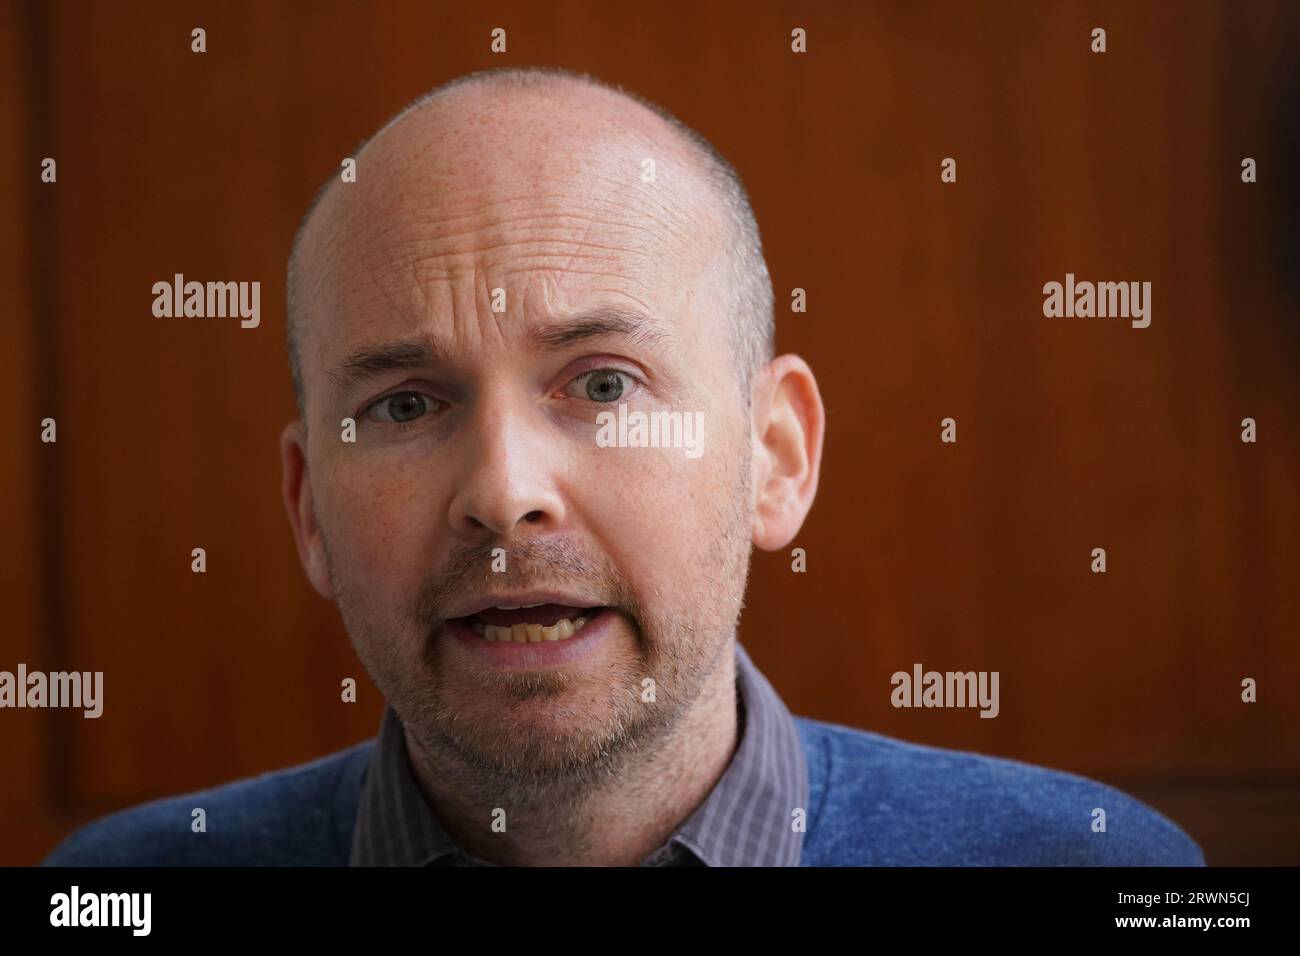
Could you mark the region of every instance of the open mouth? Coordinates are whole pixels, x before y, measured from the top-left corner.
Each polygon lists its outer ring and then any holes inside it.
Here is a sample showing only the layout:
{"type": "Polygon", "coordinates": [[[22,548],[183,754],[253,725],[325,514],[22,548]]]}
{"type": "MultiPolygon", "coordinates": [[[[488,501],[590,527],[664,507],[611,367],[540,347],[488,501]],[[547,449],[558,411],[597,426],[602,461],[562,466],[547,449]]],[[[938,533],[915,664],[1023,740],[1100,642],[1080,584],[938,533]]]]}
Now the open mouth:
{"type": "Polygon", "coordinates": [[[602,607],[579,607],[547,603],[528,606],[487,608],[467,617],[456,619],[485,640],[491,642],[536,643],[563,641],[575,636],[606,608],[602,607]]]}

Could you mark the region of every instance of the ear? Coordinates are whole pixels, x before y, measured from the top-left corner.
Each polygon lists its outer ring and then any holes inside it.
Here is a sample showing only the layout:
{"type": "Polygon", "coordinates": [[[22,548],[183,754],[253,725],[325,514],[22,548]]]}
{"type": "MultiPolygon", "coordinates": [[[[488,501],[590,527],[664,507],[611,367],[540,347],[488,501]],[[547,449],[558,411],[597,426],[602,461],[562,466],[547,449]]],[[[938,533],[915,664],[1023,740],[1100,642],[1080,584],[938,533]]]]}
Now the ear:
{"type": "Polygon", "coordinates": [[[318,593],[333,602],[334,596],[320,530],[315,517],[306,453],[306,436],[300,422],[296,419],[283,430],[280,442],[282,470],[282,495],[295,538],[299,557],[309,580],[318,593]]]}
{"type": "Polygon", "coordinates": [[[773,360],[757,378],[753,406],[754,449],[753,462],[753,488],[755,496],[755,518],[752,541],[757,548],[770,551],[784,548],[797,534],[814,500],[818,484],[825,420],[824,408],[814,375],[805,361],[796,355],[782,355],[773,360]]]}

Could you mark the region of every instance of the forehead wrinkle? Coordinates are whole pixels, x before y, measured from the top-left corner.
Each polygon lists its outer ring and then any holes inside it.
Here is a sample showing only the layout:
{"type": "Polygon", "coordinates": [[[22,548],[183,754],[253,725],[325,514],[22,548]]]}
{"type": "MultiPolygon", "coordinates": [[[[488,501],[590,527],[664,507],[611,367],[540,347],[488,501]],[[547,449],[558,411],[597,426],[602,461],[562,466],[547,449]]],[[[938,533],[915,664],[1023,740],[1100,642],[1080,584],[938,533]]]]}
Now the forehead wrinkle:
{"type": "Polygon", "coordinates": [[[555,258],[566,259],[571,257],[609,259],[618,254],[625,253],[640,254],[631,246],[609,245],[587,242],[577,239],[549,239],[521,238],[489,243],[466,249],[442,252],[434,252],[411,257],[414,263],[437,263],[444,260],[477,258],[489,253],[508,251],[518,247],[534,246],[543,247],[535,250],[525,257],[532,260],[555,258]]]}
{"type": "MultiPolygon", "coordinates": [[[[490,286],[538,268],[601,280],[607,291],[640,302],[653,298],[655,280],[672,283],[674,271],[708,269],[715,247],[728,245],[726,222],[715,215],[718,198],[691,153],[668,128],[633,120],[619,102],[617,118],[603,110],[577,110],[590,121],[562,123],[546,108],[537,124],[556,119],[554,131],[533,123],[516,109],[502,112],[505,133],[518,127],[513,117],[523,115],[522,128],[537,134],[522,145],[505,139],[499,152],[488,148],[497,135],[478,136],[478,121],[448,100],[445,107],[422,110],[370,140],[356,158],[368,171],[359,185],[333,186],[320,212],[315,237],[318,262],[341,265],[350,258],[367,273],[361,282],[400,317],[433,316],[432,300],[445,298],[432,287],[481,270],[502,277],[495,283],[476,277],[476,299],[490,286]],[[645,183],[640,176],[643,158],[655,159],[656,182],[645,183]],[[493,238],[510,228],[530,233],[522,238],[493,238]],[[469,248],[444,248],[469,239],[469,248]],[[575,161],[556,164],[557,153],[575,161]],[[556,234],[567,228],[576,234],[566,238],[556,234]],[[540,189],[520,190],[535,183],[540,189]]],[[[315,294],[323,282],[342,278],[332,268],[305,276],[315,294]]],[[[354,279],[349,296],[364,295],[354,279]]],[[[576,120],[574,108],[564,114],[576,120]]]]}
{"type": "Polygon", "coordinates": [[[554,281],[583,276],[615,281],[620,288],[612,290],[636,301],[645,311],[651,311],[642,300],[648,298],[653,261],[634,247],[615,246],[572,240],[507,240],[466,250],[426,251],[427,243],[408,243],[404,254],[368,255],[367,277],[400,315],[410,310],[398,308],[398,301],[412,300],[410,307],[427,314],[434,289],[474,278],[480,305],[490,299],[492,284],[516,289],[518,277],[532,278],[535,273],[551,273],[554,281]],[[520,254],[502,255],[513,250],[527,250],[520,254]],[[494,275],[494,281],[488,281],[487,273],[494,275]]]}
{"type": "Polygon", "coordinates": [[[591,231],[604,224],[612,231],[657,236],[651,226],[639,223],[622,223],[580,214],[557,213],[512,219],[501,219],[456,232],[438,231],[438,223],[416,224],[400,233],[387,229],[387,242],[366,244],[353,259],[365,262],[372,280],[381,284],[404,280],[418,287],[424,299],[426,283],[461,278],[475,268],[483,267],[509,275],[528,269],[551,269],[560,273],[584,271],[571,268],[576,263],[595,264],[619,262],[619,271],[609,275],[645,276],[656,260],[644,251],[647,245],[631,235],[615,235],[604,241],[589,239],[591,231]],[[584,224],[580,235],[566,236],[556,234],[556,225],[575,222],[584,224]],[[473,245],[456,248],[455,238],[479,238],[473,245]],[[516,237],[508,236],[511,229],[525,228],[532,234],[516,237]]]}
{"type": "MultiPolygon", "coordinates": [[[[504,174],[482,178],[450,166],[447,156],[472,144],[426,139],[445,122],[432,111],[421,117],[412,117],[409,128],[394,127],[370,143],[362,154],[377,171],[405,158],[418,158],[419,176],[412,176],[412,163],[402,163],[395,175],[367,176],[368,187],[343,194],[336,188],[333,201],[322,211],[337,229],[329,239],[369,247],[371,258],[402,259],[401,247],[417,246],[410,274],[426,281],[450,279],[452,271],[439,265],[447,259],[479,257],[537,244],[537,252],[508,267],[568,266],[602,256],[628,255],[645,259],[646,240],[660,250],[655,262],[674,252],[688,260],[708,258],[702,254],[720,238],[710,216],[711,191],[674,141],[663,143],[639,130],[629,136],[627,129],[600,130],[597,139],[622,148],[602,150],[581,164],[581,177],[571,175],[543,193],[518,193],[519,186],[504,174]],[[648,153],[657,159],[658,183],[671,183],[671,189],[643,183],[638,174],[640,153],[648,153]],[[628,236],[624,243],[592,241],[589,233],[599,227],[628,236]],[[492,235],[514,227],[543,235],[493,241],[492,235]],[[584,226],[579,237],[562,237],[553,233],[579,221],[584,226]],[[473,242],[468,248],[441,248],[467,239],[473,242]],[[523,203],[534,208],[508,214],[523,203]],[[700,243],[702,231],[714,242],[700,243]],[[502,186],[510,195],[494,195],[502,186]],[[626,173],[615,172],[615,165],[626,167],[626,173]],[[545,261],[553,251],[556,263],[545,261]]],[[[527,159],[514,151],[487,160],[494,167],[507,171],[527,159]]],[[[387,270],[377,265],[373,273],[382,276],[387,270]]],[[[582,141],[591,140],[594,132],[587,130],[582,141]]]]}
{"type": "MultiPolygon", "coordinates": [[[[636,145],[657,158],[657,185],[641,183],[637,155],[628,152],[628,142],[619,150],[603,150],[596,155],[574,149],[585,159],[579,172],[550,180],[555,186],[519,194],[508,172],[526,158],[515,152],[490,156],[483,164],[501,172],[494,176],[480,177],[424,167],[440,165],[425,153],[453,154],[458,146],[441,143],[420,149],[420,175],[413,180],[408,163],[395,176],[373,179],[369,188],[338,204],[338,219],[353,219],[353,212],[373,221],[361,227],[359,239],[376,245],[423,240],[441,244],[474,239],[504,227],[542,225],[560,229],[575,221],[629,233],[682,253],[704,252],[699,246],[716,244],[719,236],[712,212],[712,191],[673,144],[656,144],[646,135],[636,135],[636,145]],[[373,207],[391,208],[393,214],[374,218],[366,213],[373,207]],[[516,216],[509,212],[522,203],[531,206],[516,216]],[[700,243],[702,232],[715,242],[700,243]],[[495,195],[503,187],[511,195],[495,195]]],[[[412,151],[398,143],[387,150],[376,140],[373,163],[382,168],[412,151]]],[[[454,254],[475,254],[509,247],[510,242],[477,242],[454,254]]],[[[617,134],[601,137],[602,142],[631,139],[617,134]]],[[[545,168],[557,167],[551,160],[545,168]]]]}
{"type": "MultiPolygon", "coordinates": [[[[446,299],[447,286],[459,286],[472,279],[479,320],[490,319],[503,340],[521,329],[520,325],[501,324],[501,316],[480,308],[492,295],[487,273],[495,271],[498,284],[525,289],[537,272],[552,273],[543,280],[545,288],[570,277],[585,276],[601,280],[599,289],[589,288],[587,294],[613,296],[631,301],[648,317],[657,314],[647,272],[652,260],[634,250],[572,240],[536,243],[545,248],[530,256],[502,257],[511,263],[510,267],[484,267],[481,254],[526,245],[530,240],[512,240],[471,249],[421,255],[429,243],[411,238],[400,243],[406,255],[383,255],[377,249],[356,264],[365,274],[365,285],[374,291],[373,299],[385,301],[393,317],[408,327],[438,325],[451,321],[454,328],[460,328],[455,307],[434,306],[434,302],[446,299]],[[633,255],[635,263],[618,267],[617,257],[609,253],[624,251],[633,255]],[[526,281],[515,284],[521,275],[526,281]]],[[[651,346],[667,346],[674,353],[679,351],[677,337],[646,326],[629,332],[632,341],[651,346]]],[[[350,297],[356,302],[362,291],[354,282],[350,297]]]]}

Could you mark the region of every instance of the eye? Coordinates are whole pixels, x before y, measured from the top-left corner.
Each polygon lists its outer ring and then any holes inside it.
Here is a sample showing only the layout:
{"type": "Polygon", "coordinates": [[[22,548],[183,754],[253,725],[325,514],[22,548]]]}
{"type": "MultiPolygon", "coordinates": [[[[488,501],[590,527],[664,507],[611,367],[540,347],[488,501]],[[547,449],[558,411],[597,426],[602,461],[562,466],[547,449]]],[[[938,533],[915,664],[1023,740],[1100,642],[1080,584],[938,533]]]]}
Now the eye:
{"type": "Polygon", "coordinates": [[[628,373],[613,369],[597,369],[581,374],[571,381],[571,386],[581,387],[583,396],[592,401],[606,403],[616,401],[635,386],[635,379],[628,373]]]}
{"type": "Polygon", "coordinates": [[[418,392],[405,391],[388,395],[378,400],[367,408],[365,414],[381,422],[399,424],[411,422],[426,414],[434,403],[430,399],[418,392]]]}

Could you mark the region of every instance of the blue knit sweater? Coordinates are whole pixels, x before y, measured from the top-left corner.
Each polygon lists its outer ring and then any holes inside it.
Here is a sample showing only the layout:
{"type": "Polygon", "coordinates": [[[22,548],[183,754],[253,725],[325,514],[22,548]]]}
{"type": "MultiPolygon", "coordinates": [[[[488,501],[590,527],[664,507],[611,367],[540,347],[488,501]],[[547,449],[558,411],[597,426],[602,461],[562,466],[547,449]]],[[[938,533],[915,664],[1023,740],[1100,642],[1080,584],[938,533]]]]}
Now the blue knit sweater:
{"type": "MultiPolygon", "coordinates": [[[[1204,866],[1199,846],[1167,818],[1118,790],[1078,776],[1009,760],[913,744],[840,725],[795,717],[809,767],[810,797],[801,866],[1133,865],[1204,866]],[[1093,832],[1096,807],[1105,810],[1105,832],[1093,832]]],[[[88,824],[64,840],[44,861],[44,865],[172,866],[347,865],[362,783],[374,745],[373,739],[306,764],[190,794],[144,804],[88,824]],[[191,811],[198,806],[206,811],[207,833],[191,832],[191,811]]]]}

